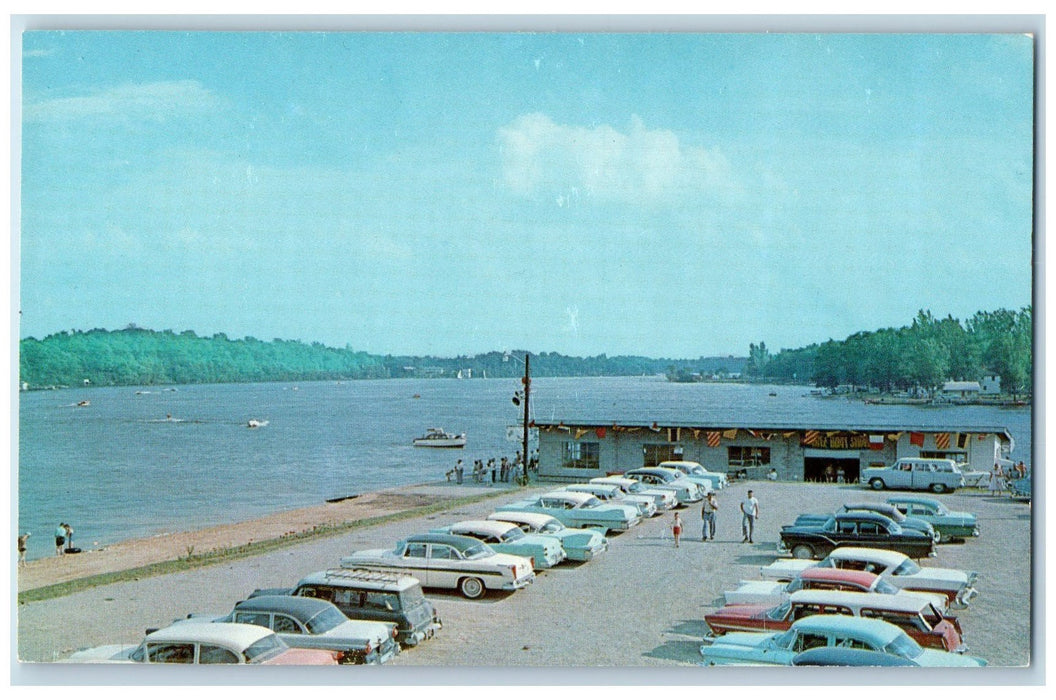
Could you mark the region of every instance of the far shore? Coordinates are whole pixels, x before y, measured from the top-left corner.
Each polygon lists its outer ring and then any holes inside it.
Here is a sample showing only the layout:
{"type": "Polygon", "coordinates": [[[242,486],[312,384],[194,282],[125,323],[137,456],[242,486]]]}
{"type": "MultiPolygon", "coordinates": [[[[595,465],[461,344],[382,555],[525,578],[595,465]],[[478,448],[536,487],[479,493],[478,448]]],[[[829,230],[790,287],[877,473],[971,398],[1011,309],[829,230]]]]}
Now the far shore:
{"type": "Polygon", "coordinates": [[[291,544],[319,529],[330,530],[375,518],[415,512],[421,509],[473,497],[498,496],[519,488],[514,484],[487,484],[432,482],[391,488],[339,501],[281,512],[242,522],[128,540],[75,554],[48,557],[30,561],[18,569],[17,585],[19,593],[102,575],[115,573],[239,548],[247,545],[290,538],[291,544]]]}

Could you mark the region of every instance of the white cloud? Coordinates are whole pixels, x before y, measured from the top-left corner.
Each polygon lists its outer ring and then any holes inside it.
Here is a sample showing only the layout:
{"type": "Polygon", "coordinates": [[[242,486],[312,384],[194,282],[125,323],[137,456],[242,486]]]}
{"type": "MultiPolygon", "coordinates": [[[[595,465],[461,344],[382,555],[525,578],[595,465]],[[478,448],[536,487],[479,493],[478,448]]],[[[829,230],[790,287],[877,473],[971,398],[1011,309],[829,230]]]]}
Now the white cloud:
{"type": "Polygon", "coordinates": [[[586,197],[612,201],[653,202],[677,200],[688,195],[719,194],[729,191],[731,186],[728,161],[719,150],[684,146],[672,131],[660,129],[648,130],[639,118],[633,117],[628,131],[622,132],[609,125],[586,127],[555,124],[546,114],[535,113],[522,116],[499,130],[498,136],[506,184],[516,193],[527,195],[541,190],[547,192],[567,192],[575,188],[586,197]]]}
{"type": "Polygon", "coordinates": [[[184,80],[114,86],[85,95],[62,97],[36,101],[28,100],[24,107],[23,114],[26,122],[65,122],[88,118],[109,117],[134,121],[147,120],[160,122],[177,115],[206,112],[218,109],[223,101],[195,80],[184,80]]]}

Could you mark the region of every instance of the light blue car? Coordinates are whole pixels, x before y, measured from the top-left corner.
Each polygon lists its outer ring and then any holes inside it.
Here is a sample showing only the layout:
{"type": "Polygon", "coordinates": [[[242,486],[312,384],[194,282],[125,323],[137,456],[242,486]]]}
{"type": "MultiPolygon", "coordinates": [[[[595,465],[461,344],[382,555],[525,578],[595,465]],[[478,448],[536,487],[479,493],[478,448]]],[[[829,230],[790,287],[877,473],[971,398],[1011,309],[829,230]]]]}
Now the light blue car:
{"type": "Polygon", "coordinates": [[[711,643],[702,644],[700,650],[704,660],[703,665],[792,665],[794,659],[804,651],[822,647],[860,649],[891,655],[912,661],[915,665],[933,667],[978,667],[987,665],[983,659],[934,649],[924,649],[899,627],[878,619],[854,617],[842,615],[815,615],[797,620],[788,631],[767,633],[732,632],[717,638],[711,643]]]}
{"type": "Polygon", "coordinates": [[[608,549],[608,539],[595,530],[569,528],[552,516],[540,513],[504,511],[492,513],[487,519],[511,523],[516,525],[527,534],[552,537],[558,540],[566,555],[568,560],[581,562],[590,561],[596,556],[608,549]]]}
{"type": "Polygon", "coordinates": [[[556,518],[569,527],[595,529],[605,535],[610,531],[621,532],[629,529],[642,520],[636,507],[625,505],[608,505],[589,494],[561,491],[554,491],[535,498],[515,502],[498,507],[495,511],[533,512],[546,514],[556,518]]]}
{"type": "Polygon", "coordinates": [[[535,570],[551,568],[565,559],[566,555],[559,540],[551,537],[525,534],[516,524],[491,520],[470,520],[458,522],[432,531],[473,537],[485,543],[497,552],[516,555],[530,559],[535,570]]]}
{"type": "Polygon", "coordinates": [[[928,522],[939,533],[943,540],[959,537],[978,536],[979,530],[976,516],[968,512],[962,512],[950,511],[945,504],[936,499],[928,497],[907,495],[887,499],[887,503],[896,508],[907,516],[928,522]]]}

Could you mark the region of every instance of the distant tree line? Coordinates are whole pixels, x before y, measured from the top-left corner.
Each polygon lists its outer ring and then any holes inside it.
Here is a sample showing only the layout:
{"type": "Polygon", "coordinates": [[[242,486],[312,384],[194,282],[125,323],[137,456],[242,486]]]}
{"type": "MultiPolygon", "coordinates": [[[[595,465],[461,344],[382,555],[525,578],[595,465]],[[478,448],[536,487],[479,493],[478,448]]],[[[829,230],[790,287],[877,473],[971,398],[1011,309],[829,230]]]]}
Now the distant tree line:
{"type": "MultiPolygon", "coordinates": [[[[20,341],[20,381],[30,388],[91,385],[143,385],[387,378],[404,377],[456,377],[461,371],[466,378],[523,376],[525,351],[498,352],[452,357],[375,355],[364,352],[290,340],[261,341],[255,338],[231,339],[221,332],[205,338],[190,331],[152,331],[131,325],[123,330],[62,331],[39,340],[31,337],[20,341]]],[[[665,372],[672,363],[688,361],[630,356],[573,357],[554,353],[531,354],[531,376],[619,376],[652,375],[665,372]]],[[[704,357],[696,363],[708,364],[704,357]]]]}
{"type": "Polygon", "coordinates": [[[808,380],[821,387],[834,388],[841,385],[876,388],[882,391],[903,391],[919,388],[932,393],[949,380],[975,381],[986,375],[1000,375],[1002,392],[1014,395],[1030,391],[1032,372],[1032,306],[1018,310],[979,311],[963,324],[951,316],[939,320],[928,311],[920,310],[911,325],[856,333],[841,341],[831,340],[797,349],[784,349],[771,356],[764,343],[751,344],[745,375],[758,380],[808,380]]]}

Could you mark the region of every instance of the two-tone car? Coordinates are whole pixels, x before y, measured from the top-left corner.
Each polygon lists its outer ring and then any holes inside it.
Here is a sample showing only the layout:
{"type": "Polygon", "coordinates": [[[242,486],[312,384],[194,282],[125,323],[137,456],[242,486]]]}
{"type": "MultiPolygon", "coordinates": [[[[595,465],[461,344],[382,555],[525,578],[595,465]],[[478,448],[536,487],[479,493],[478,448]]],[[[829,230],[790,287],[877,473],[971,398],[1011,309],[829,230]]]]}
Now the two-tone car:
{"type": "Polygon", "coordinates": [[[491,513],[486,519],[514,524],[527,534],[552,537],[559,542],[568,560],[582,562],[590,561],[608,549],[608,539],[594,529],[569,528],[552,516],[540,513],[509,511],[491,513]]]}
{"type": "Polygon", "coordinates": [[[669,489],[653,489],[638,481],[620,476],[608,476],[604,477],[594,477],[588,482],[619,487],[626,495],[645,496],[652,498],[657,508],[658,512],[673,509],[679,504],[673,491],[669,489]]]}
{"type": "Polygon", "coordinates": [[[400,572],[336,568],[307,574],[292,588],[257,589],[250,594],[250,598],[265,595],[289,595],[320,599],[331,602],[350,619],[386,622],[396,626],[397,640],[403,647],[412,647],[434,636],[442,627],[442,621],[432,602],[425,598],[419,579],[400,572]]]}
{"type": "Polygon", "coordinates": [[[742,580],[736,589],[724,592],[726,605],[756,605],[773,606],[785,601],[796,592],[805,590],[863,592],[888,595],[903,593],[918,598],[944,612],[949,608],[946,596],[940,593],[906,592],[873,573],[855,570],[813,566],[803,570],[789,581],[761,580],[742,580]]]}
{"type": "Polygon", "coordinates": [[[790,553],[797,559],[820,559],[837,547],[854,546],[890,549],[914,558],[935,557],[935,540],[930,536],[914,530],[906,530],[889,518],[878,513],[865,511],[853,511],[831,515],[823,525],[794,525],[782,527],[777,549],[780,554],[790,553]]]}
{"type": "Polygon", "coordinates": [[[413,573],[425,587],[455,589],[468,599],[480,598],[489,590],[515,591],[534,583],[535,573],[530,560],[519,556],[499,553],[475,538],[449,534],[426,533],[412,536],[398,542],[393,550],[362,550],[342,558],[340,562],[342,567],[352,569],[367,569],[413,573]]]}
{"type": "Polygon", "coordinates": [[[944,541],[955,538],[968,537],[974,537],[979,535],[979,528],[976,516],[970,512],[960,511],[950,511],[946,505],[937,499],[924,496],[905,495],[886,499],[887,503],[909,517],[930,523],[944,541]]]}
{"type": "Polygon", "coordinates": [[[549,569],[563,561],[567,557],[559,540],[551,537],[527,534],[516,525],[511,523],[492,520],[466,520],[433,531],[466,536],[476,538],[491,547],[496,552],[515,555],[527,558],[531,561],[535,570],[549,569]]]}
{"type": "Polygon", "coordinates": [[[843,615],[813,615],[795,621],[788,630],[781,632],[736,632],[705,640],[700,649],[705,665],[791,665],[794,658],[804,651],[822,647],[863,649],[874,652],[892,654],[912,661],[921,666],[948,667],[978,667],[987,665],[984,660],[962,654],[924,648],[899,627],[884,620],[843,615]]]}
{"type": "MultiPolygon", "coordinates": [[[[928,535],[937,545],[941,539],[939,532],[926,520],[908,516],[890,503],[856,502],[845,504],[835,512],[844,513],[858,511],[876,512],[898,523],[903,530],[912,530],[928,535]]],[[[827,521],[832,514],[804,514],[797,517],[794,525],[798,526],[809,525],[819,525],[827,521]]]]}
{"type": "Polygon", "coordinates": [[[728,485],[728,478],[725,473],[717,472],[713,472],[705,469],[699,462],[676,460],[661,462],[658,466],[664,468],[670,468],[679,470],[689,477],[696,477],[706,479],[710,482],[711,490],[720,490],[724,488],[728,485]]]}
{"type": "Polygon", "coordinates": [[[834,614],[885,620],[901,628],[922,646],[960,653],[967,651],[960,625],[956,618],[946,615],[925,598],[909,593],[884,594],[850,591],[816,590],[802,590],[794,592],[785,602],[774,605],[728,605],[704,616],[712,637],[736,631],[775,631],[788,629],[794,621],[811,615],[834,614]]]}
{"type": "Polygon", "coordinates": [[[646,496],[629,495],[617,486],[592,483],[575,483],[562,486],[562,490],[590,494],[596,497],[604,503],[630,505],[637,508],[640,516],[644,519],[652,517],[658,514],[657,504],[653,498],[646,496]]]}
{"type": "Polygon", "coordinates": [[[322,649],[290,648],[274,631],[257,625],[187,621],[148,633],[140,645],[106,645],[78,651],[71,655],[67,661],[78,663],[129,663],[307,665],[335,665],[339,663],[340,653],[322,649]]]}
{"type": "Polygon", "coordinates": [[[760,568],[760,575],[764,578],[779,580],[789,580],[810,566],[859,570],[874,573],[899,588],[904,590],[940,593],[946,597],[952,607],[966,607],[977,593],[974,586],[978,573],[935,567],[922,567],[904,554],[888,550],[857,547],[842,547],[832,551],[823,561],[779,559],[771,564],[760,568]]]}
{"type": "Polygon", "coordinates": [[[605,535],[610,532],[623,532],[638,524],[642,519],[634,506],[617,504],[607,505],[591,494],[579,493],[557,490],[536,497],[518,501],[497,507],[495,511],[535,512],[553,516],[569,527],[595,529],[605,535]]]}
{"type": "Polygon", "coordinates": [[[966,486],[965,478],[953,460],[934,458],[900,458],[892,465],[880,467],[870,467],[861,471],[860,483],[867,484],[874,490],[894,489],[929,490],[935,493],[947,493],[966,486]]]}
{"type": "Polygon", "coordinates": [[[670,490],[675,496],[680,505],[702,501],[707,491],[699,485],[682,477],[674,475],[672,470],[646,467],[626,471],[623,476],[641,482],[649,488],[670,490]]]}
{"type": "Polygon", "coordinates": [[[191,615],[173,624],[185,624],[209,620],[215,623],[238,623],[256,625],[273,630],[289,647],[332,650],[342,653],[340,662],[350,664],[383,664],[399,654],[396,626],[390,623],[356,620],[351,620],[332,603],[321,599],[283,595],[264,595],[247,599],[236,604],[231,612],[222,616],[191,615]]]}

